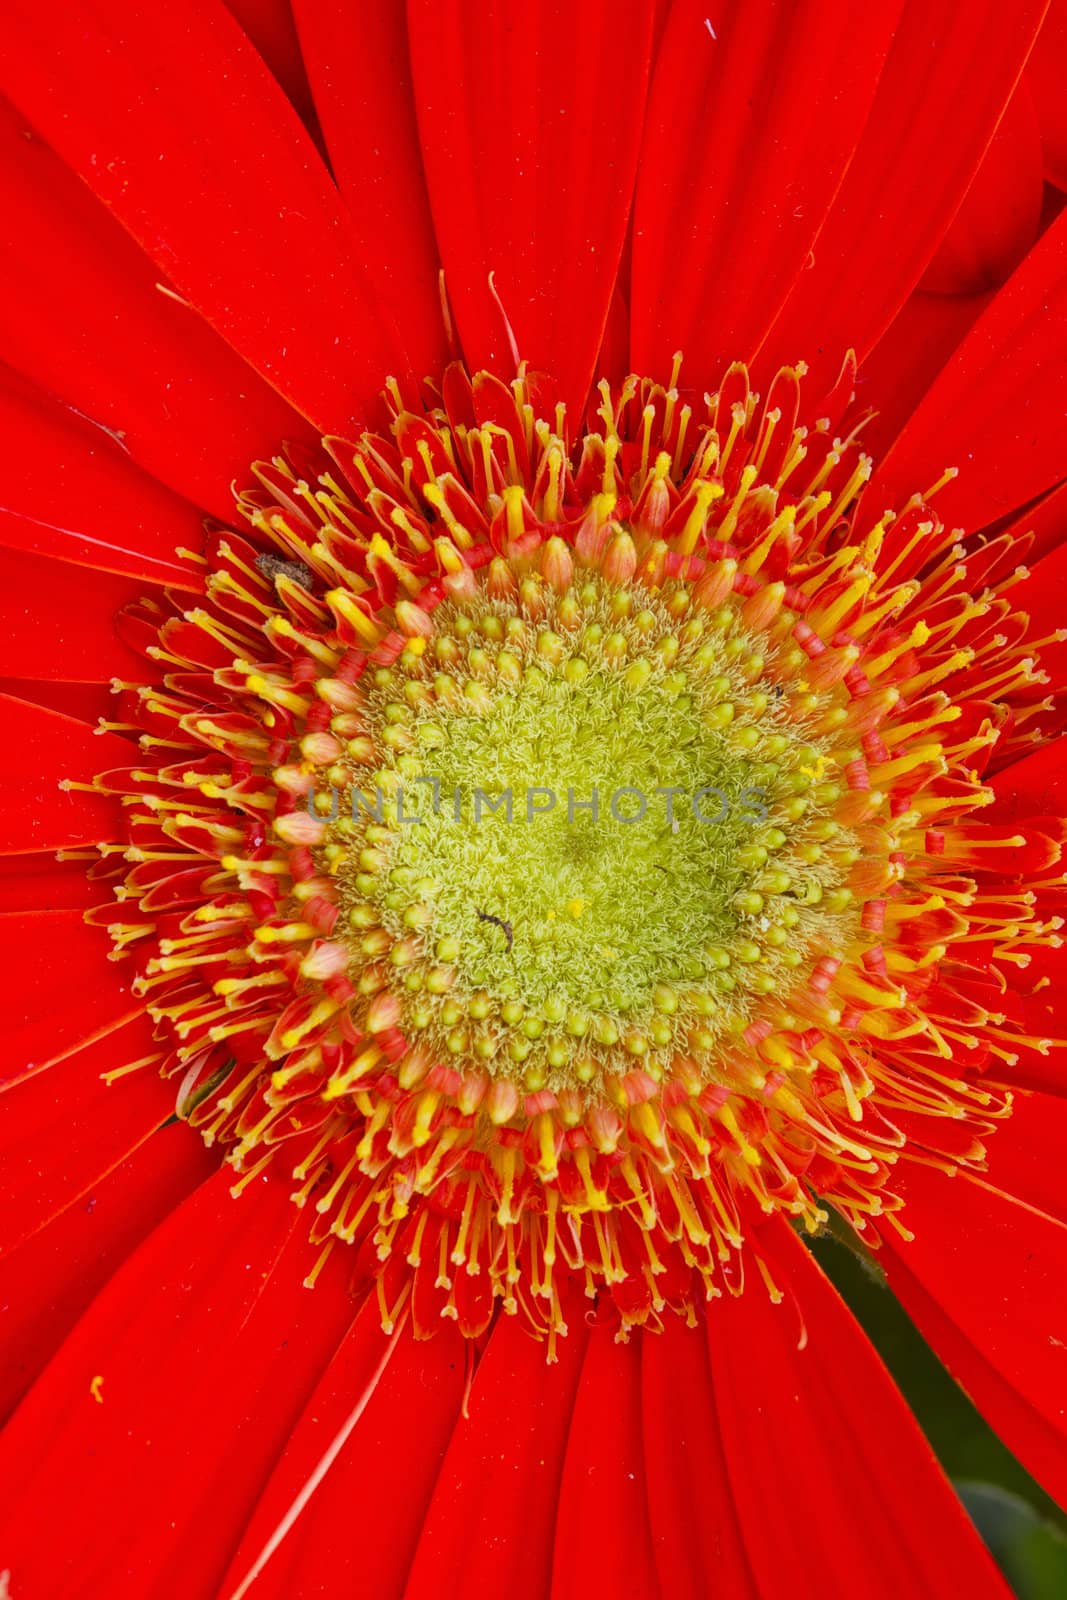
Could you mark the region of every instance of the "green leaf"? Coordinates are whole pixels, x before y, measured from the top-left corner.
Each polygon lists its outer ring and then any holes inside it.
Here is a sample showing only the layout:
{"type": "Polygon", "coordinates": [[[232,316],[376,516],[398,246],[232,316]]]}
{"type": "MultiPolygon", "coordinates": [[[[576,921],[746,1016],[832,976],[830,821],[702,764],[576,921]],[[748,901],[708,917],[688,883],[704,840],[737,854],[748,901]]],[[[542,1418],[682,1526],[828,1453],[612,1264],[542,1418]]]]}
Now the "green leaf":
{"type": "Polygon", "coordinates": [[[1067,1593],[1067,1540],[1062,1531],[1046,1521],[1021,1497],[993,1484],[959,1480],[955,1486],[965,1507],[1019,1600],[1061,1600],[1067,1593]]]}

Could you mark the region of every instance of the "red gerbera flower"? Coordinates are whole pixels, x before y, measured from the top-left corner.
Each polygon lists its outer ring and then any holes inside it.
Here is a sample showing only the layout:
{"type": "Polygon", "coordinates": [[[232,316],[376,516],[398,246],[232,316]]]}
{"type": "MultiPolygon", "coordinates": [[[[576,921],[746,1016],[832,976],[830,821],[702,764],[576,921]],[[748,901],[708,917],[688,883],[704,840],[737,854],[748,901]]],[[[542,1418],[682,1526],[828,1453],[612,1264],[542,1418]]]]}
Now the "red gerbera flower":
{"type": "Polygon", "coordinates": [[[54,14],[17,2],[8,15],[0,180],[12,229],[1,294],[7,791],[1,957],[16,1004],[3,1074],[1,1560],[12,1597],[408,1595],[1003,1594],[1004,1585],[886,1372],[803,1242],[832,1220],[870,1250],[921,1329],[1031,1472],[1065,1499],[1063,1073],[1055,1011],[1063,889],[1059,795],[1063,222],[1064,153],[1055,28],[1041,6],[691,4],[353,7],[334,0],[146,12],[75,4],[54,14]]]}

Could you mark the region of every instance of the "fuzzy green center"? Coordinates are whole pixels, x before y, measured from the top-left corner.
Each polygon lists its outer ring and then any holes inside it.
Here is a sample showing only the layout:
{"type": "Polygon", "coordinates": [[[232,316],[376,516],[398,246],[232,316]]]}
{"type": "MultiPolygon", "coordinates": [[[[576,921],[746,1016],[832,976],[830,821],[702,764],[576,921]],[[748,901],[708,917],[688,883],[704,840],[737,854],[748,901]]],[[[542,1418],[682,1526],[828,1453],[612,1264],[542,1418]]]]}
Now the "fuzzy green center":
{"type": "Polygon", "coordinates": [[[690,696],[657,682],[635,695],[618,676],[599,671],[571,680],[536,673],[495,699],[487,715],[454,715],[431,725],[440,732],[427,767],[440,788],[421,784],[420,822],[410,825],[397,850],[398,863],[418,880],[432,880],[433,926],[461,940],[460,971],[468,984],[537,1007],[551,1000],[627,1013],[648,1001],[657,982],[701,979],[718,947],[733,941],[744,915],[737,902],[752,875],[740,854],[764,812],[750,759],[731,750],[722,734],[706,727],[690,696]]]}
{"type": "Polygon", "coordinates": [[[375,963],[358,978],[367,993],[381,983],[404,995],[399,1022],[407,1037],[422,1036],[430,1050],[504,1071],[521,1062],[528,1087],[586,1080],[638,1056],[658,1073],[682,1050],[701,1059],[745,1025],[760,995],[788,991],[805,956],[832,946],[841,904],[842,842],[828,812],[837,795],[822,744],[810,735],[810,710],[796,706],[772,655],[742,624],[735,604],[702,614],[681,584],[640,596],[593,579],[561,599],[542,585],[519,606],[485,597],[436,609],[432,642],[420,638],[367,680],[365,717],[379,764],[355,774],[339,820],[324,858],[341,883],[354,951],[375,963]]]}

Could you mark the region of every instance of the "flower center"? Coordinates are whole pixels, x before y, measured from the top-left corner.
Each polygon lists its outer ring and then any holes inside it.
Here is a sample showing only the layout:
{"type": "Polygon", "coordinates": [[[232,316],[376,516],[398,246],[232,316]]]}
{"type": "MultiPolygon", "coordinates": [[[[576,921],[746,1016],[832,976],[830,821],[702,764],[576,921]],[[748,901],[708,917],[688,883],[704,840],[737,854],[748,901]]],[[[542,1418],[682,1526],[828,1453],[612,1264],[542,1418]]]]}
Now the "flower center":
{"type": "Polygon", "coordinates": [[[966,550],[921,500],[863,527],[856,506],[871,463],[825,419],[801,426],[799,372],[779,373],[762,407],[735,366],[699,415],[674,390],[629,378],[572,438],[543,381],[522,373],[511,386],[451,367],[425,405],[408,411],[394,388],[392,434],[325,443],[319,458],[261,463],[240,505],[253,533],[208,535],[200,606],[143,609],[160,680],[134,695],[138,763],[97,781],[128,804],[128,836],[101,847],[119,903],[89,916],[108,925],[157,1026],[163,1072],[176,1075],[178,1114],[224,1148],[242,1186],[270,1168],[310,1212],[315,1234],[378,1299],[387,1326],[406,1302],[420,1334],[448,1316],[475,1337],[500,1307],[553,1341],[588,1296],[624,1329],[740,1287],[742,1256],[759,1266],[758,1221],[776,1210],[816,1231],[832,1206],[856,1228],[897,1209],[892,1166],[910,1155],[950,1170],[983,1162],[983,1139],[1011,1106],[1004,1069],[1050,1044],[1010,1020],[1004,998],[1031,948],[1058,940],[1059,917],[1047,915],[1064,826],[986,823],[985,765],[1030,742],[1043,703],[1033,646],[1008,597],[1018,560],[1007,538],[966,550]]]}
{"type": "MultiPolygon", "coordinates": [[[[640,1061],[658,1079],[681,1048],[694,1052],[711,1080],[717,1040],[740,1034],[759,996],[787,987],[817,942],[821,955],[845,934],[837,919],[852,899],[844,878],[858,848],[829,815],[838,794],[829,742],[811,734],[812,709],[798,706],[778,649],[745,623],[722,573],[696,588],[674,579],[640,595],[590,568],[576,572],[564,541],[554,538],[518,584],[502,561],[468,602],[402,615],[412,633],[394,662],[367,675],[352,754],[338,748],[316,803],[326,817],[322,861],[341,887],[341,935],[359,966],[373,960],[399,998],[398,1026],[457,1064],[484,1066],[493,1074],[518,1072],[529,1091],[595,1083],[640,1061]]],[[[603,556],[609,570],[633,559],[632,539],[622,532],[603,556]]]]}

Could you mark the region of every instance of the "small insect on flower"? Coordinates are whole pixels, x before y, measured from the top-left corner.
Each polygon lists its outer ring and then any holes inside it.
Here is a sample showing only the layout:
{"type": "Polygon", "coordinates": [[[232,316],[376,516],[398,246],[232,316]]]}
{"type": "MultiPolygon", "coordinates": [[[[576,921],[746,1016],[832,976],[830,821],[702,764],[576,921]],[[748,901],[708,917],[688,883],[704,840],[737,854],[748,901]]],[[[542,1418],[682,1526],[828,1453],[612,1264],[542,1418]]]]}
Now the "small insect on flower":
{"type": "Polygon", "coordinates": [[[513,930],[512,923],[493,914],[485,912],[476,907],[475,909],[477,917],[481,921],[493,924],[502,930],[505,936],[508,952],[512,951],[513,941],[513,930]]]}

